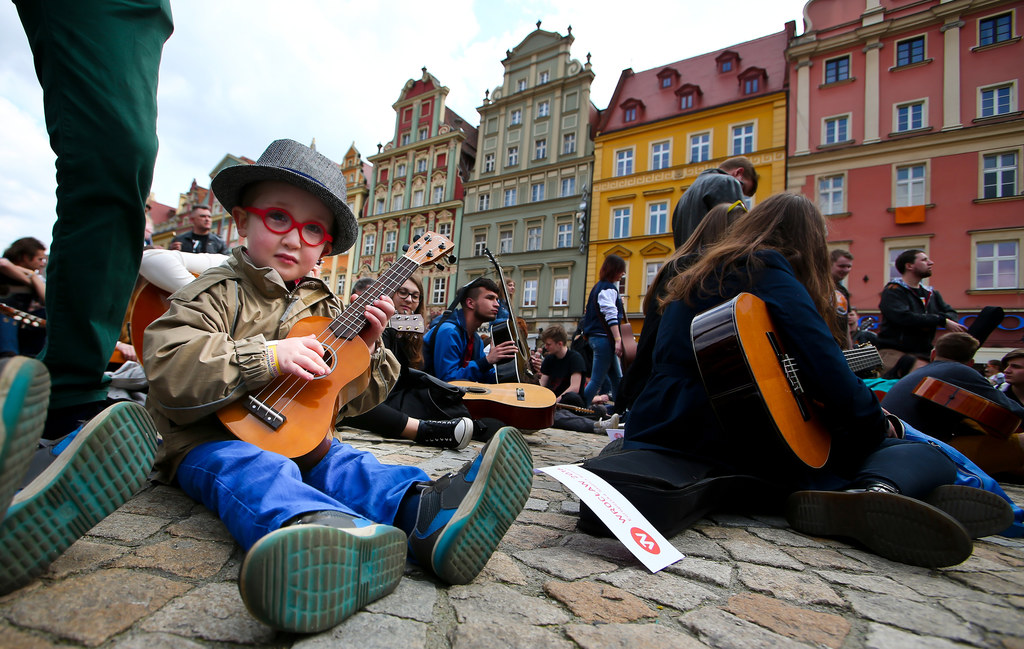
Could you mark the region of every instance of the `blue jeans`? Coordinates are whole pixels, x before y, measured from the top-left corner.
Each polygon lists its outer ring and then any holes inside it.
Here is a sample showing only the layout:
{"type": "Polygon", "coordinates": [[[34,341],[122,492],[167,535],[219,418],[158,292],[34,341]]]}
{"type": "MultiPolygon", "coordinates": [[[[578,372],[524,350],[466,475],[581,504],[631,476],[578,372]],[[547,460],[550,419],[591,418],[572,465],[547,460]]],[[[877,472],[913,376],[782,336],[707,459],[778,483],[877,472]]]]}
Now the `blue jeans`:
{"type": "Polygon", "coordinates": [[[610,381],[610,393],[614,399],[622,376],[618,358],[615,354],[614,342],[610,337],[593,335],[588,337],[588,343],[593,351],[593,361],[590,378],[586,386],[583,394],[585,405],[589,405],[607,379],[610,381]]]}
{"type": "Polygon", "coordinates": [[[415,483],[428,481],[429,477],[418,467],[380,464],[371,453],[357,450],[334,439],[325,458],[307,472],[302,472],[292,460],[239,440],[212,442],[200,445],[188,453],[178,468],[177,480],[184,491],[216,514],[225,524],[232,535],[246,551],[260,538],[296,516],[315,511],[338,511],[356,517],[358,527],[374,523],[395,524],[402,500],[415,483]]]}

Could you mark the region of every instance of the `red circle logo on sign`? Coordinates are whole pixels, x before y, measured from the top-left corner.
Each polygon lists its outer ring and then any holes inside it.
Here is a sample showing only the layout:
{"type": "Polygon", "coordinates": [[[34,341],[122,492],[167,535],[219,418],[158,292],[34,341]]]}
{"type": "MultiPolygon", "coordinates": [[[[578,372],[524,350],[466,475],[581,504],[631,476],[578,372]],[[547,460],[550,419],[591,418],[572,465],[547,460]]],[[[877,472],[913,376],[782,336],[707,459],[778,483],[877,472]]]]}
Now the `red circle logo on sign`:
{"type": "Polygon", "coordinates": [[[630,531],[630,535],[639,546],[645,551],[653,555],[657,555],[660,554],[660,548],[658,544],[650,534],[641,528],[633,527],[630,531]]]}

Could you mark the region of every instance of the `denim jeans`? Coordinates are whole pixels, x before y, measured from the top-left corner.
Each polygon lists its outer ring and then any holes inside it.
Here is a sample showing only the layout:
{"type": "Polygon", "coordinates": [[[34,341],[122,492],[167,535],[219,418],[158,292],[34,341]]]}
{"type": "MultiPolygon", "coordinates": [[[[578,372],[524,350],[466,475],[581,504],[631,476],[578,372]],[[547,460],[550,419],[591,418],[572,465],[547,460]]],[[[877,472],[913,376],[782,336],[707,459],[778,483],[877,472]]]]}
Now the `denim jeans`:
{"type": "Polygon", "coordinates": [[[585,388],[583,396],[586,406],[590,404],[606,380],[610,380],[610,393],[613,398],[617,392],[622,375],[618,358],[615,354],[614,342],[610,337],[593,335],[588,337],[588,343],[593,351],[593,362],[590,378],[585,388]]]}

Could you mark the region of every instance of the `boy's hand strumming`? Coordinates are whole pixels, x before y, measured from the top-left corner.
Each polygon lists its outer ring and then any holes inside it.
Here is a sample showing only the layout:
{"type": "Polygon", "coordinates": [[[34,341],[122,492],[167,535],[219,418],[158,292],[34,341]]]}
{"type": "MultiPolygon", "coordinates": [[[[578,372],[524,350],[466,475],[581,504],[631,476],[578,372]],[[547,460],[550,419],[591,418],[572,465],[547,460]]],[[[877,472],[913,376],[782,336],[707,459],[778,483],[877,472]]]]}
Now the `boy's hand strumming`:
{"type": "Polygon", "coordinates": [[[395,306],[390,296],[382,296],[366,307],[364,313],[367,323],[359,335],[372,353],[379,338],[390,319],[395,313],[395,306]]]}
{"type": "Polygon", "coordinates": [[[329,367],[323,358],[324,348],[313,334],[307,336],[290,338],[274,341],[268,341],[268,354],[276,355],[276,366],[280,374],[290,374],[308,380],[328,373],[329,367]]]}

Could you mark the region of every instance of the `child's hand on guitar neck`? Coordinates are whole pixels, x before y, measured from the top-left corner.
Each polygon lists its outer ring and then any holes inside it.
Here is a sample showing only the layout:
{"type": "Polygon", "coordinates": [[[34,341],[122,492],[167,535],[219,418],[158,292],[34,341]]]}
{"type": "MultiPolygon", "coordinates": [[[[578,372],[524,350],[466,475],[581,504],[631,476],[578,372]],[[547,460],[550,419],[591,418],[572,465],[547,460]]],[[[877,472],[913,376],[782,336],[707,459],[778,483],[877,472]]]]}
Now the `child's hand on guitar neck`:
{"type": "Polygon", "coordinates": [[[290,374],[303,379],[309,380],[328,373],[329,367],[323,358],[324,348],[314,335],[287,338],[282,340],[267,341],[268,364],[272,367],[272,372],[276,369],[277,375],[290,374]]]}
{"type": "Polygon", "coordinates": [[[372,354],[383,331],[396,311],[394,303],[390,296],[382,296],[366,307],[364,313],[367,323],[358,335],[367,346],[372,354]]]}

